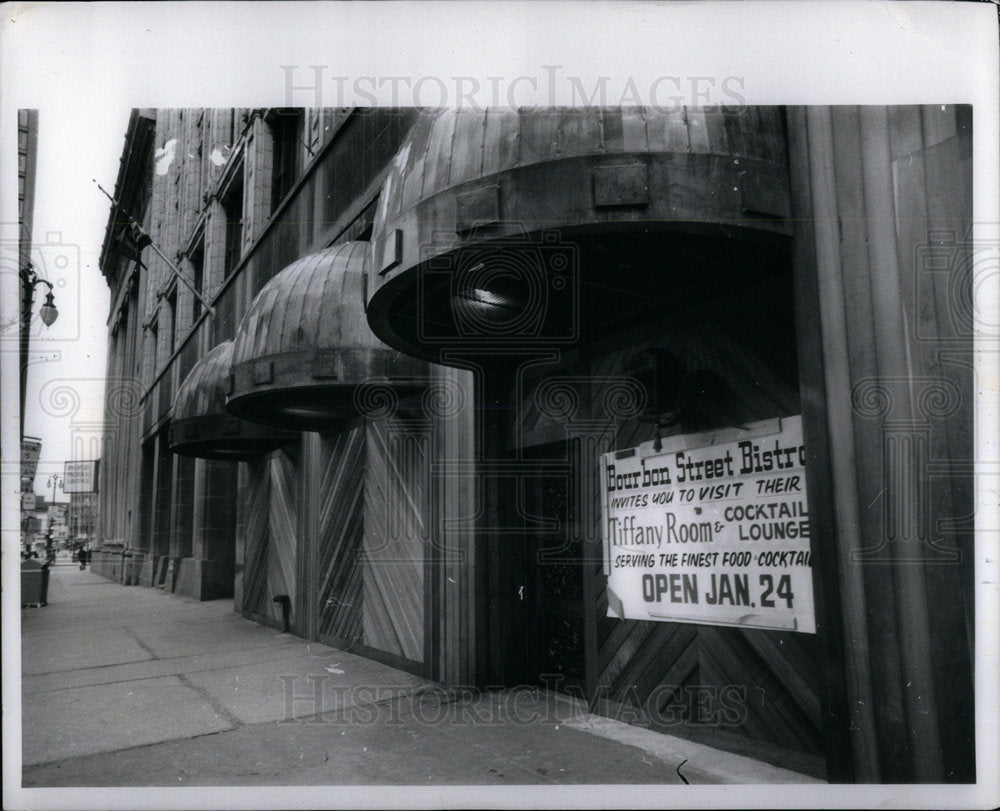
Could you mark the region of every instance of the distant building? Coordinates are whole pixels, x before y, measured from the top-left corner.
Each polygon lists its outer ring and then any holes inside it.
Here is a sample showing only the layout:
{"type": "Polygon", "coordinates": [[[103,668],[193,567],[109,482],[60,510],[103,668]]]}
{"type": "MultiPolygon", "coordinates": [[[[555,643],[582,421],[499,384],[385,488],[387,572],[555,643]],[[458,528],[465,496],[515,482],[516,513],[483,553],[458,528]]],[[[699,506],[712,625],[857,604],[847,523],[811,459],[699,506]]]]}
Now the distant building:
{"type": "Polygon", "coordinates": [[[98,495],[95,491],[88,493],[71,493],[67,519],[69,540],[75,543],[86,543],[94,540],[96,535],[98,508],[98,495]]]}
{"type": "Polygon", "coordinates": [[[36,437],[24,436],[21,441],[21,492],[32,493],[42,445],[42,440],[36,437]]]}
{"type": "Polygon", "coordinates": [[[51,530],[53,541],[60,544],[68,540],[69,536],[69,527],[68,522],[69,504],[62,503],[50,505],[48,512],[48,524],[46,531],[51,530]]]}
{"type": "Polygon", "coordinates": [[[21,527],[22,538],[25,543],[38,531],[39,524],[35,512],[39,507],[39,501],[33,491],[42,442],[40,438],[24,436],[21,441],[21,466],[20,483],[22,498],[21,527]]]}
{"type": "Polygon", "coordinates": [[[847,108],[456,110],[134,110],[129,123],[100,263],[111,292],[108,386],[99,496],[101,542],[93,570],[118,580],[202,599],[231,597],[242,616],[398,666],[448,685],[536,685],[577,695],[597,711],[844,782],[966,781],[975,777],[971,255],[971,109],[963,105],[847,108]]]}
{"type": "Polygon", "coordinates": [[[24,267],[30,259],[37,163],[38,110],[28,109],[18,109],[18,213],[20,228],[20,267],[24,267]]]}

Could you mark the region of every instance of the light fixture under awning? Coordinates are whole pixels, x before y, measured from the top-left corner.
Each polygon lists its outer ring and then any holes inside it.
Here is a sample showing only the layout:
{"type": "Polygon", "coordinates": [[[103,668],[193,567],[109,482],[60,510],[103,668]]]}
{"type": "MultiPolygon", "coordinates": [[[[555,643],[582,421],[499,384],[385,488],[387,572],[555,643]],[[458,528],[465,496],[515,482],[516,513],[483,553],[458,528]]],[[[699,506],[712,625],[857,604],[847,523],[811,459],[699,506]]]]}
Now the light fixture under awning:
{"type": "Polygon", "coordinates": [[[233,341],[225,341],[214,348],[196,363],[178,389],[174,400],[170,433],[170,450],[177,454],[217,460],[237,461],[250,459],[273,450],[295,438],[294,433],[240,419],[228,413],[225,406],[233,348],[233,341]]]}
{"type": "Polygon", "coordinates": [[[366,311],[371,328],[383,341],[412,355],[448,365],[513,363],[542,351],[560,350],[690,306],[722,289],[753,285],[786,262],[792,233],[783,109],[775,107],[706,110],[587,106],[572,108],[426,110],[412,126],[388,169],[373,222],[366,311]]]}
{"type": "Polygon", "coordinates": [[[427,382],[427,365],[386,346],[369,330],[364,310],[363,283],[369,243],[357,241],[338,244],[297,260],[273,277],[257,294],[236,332],[232,365],[232,386],[227,399],[227,409],[239,417],[301,430],[324,430],[359,413],[355,400],[359,387],[371,383],[401,391],[421,389],[427,382]]]}

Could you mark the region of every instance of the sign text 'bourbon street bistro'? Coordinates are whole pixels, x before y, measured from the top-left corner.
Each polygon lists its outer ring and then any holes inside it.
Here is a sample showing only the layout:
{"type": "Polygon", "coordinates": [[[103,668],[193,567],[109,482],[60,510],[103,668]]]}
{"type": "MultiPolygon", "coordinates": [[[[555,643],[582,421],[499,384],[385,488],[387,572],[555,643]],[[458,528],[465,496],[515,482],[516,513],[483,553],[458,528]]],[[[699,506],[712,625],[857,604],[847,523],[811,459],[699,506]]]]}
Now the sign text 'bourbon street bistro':
{"type": "Polygon", "coordinates": [[[652,441],[628,450],[608,453],[602,456],[605,557],[605,572],[608,576],[609,616],[632,619],[687,622],[815,632],[805,474],[805,459],[800,415],[698,434],[668,437],[655,452],[652,441]]]}

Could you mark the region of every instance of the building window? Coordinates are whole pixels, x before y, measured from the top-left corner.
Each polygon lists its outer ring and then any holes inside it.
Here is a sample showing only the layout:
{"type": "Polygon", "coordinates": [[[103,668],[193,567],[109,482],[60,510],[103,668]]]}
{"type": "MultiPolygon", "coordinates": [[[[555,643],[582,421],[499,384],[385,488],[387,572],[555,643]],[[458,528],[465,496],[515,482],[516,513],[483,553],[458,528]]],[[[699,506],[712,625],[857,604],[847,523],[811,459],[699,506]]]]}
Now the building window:
{"type": "Polygon", "coordinates": [[[193,296],[192,315],[192,323],[196,322],[202,313],[202,303],[199,296],[204,296],[204,241],[202,237],[188,259],[191,264],[192,284],[198,295],[193,296]]]}
{"type": "Polygon", "coordinates": [[[177,325],[178,321],[177,314],[177,291],[175,286],[173,290],[168,296],[167,303],[169,310],[169,333],[167,337],[169,352],[172,353],[177,344],[177,325]]]}
{"type": "Polygon", "coordinates": [[[270,211],[274,212],[291,189],[300,172],[300,158],[303,146],[303,131],[304,115],[302,109],[283,109],[272,112],[267,119],[272,138],[272,147],[271,200],[270,211]]]}
{"type": "Polygon", "coordinates": [[[225,243],[225,259],[224,270],[227,279],[240,261],[243,233],[243,205],[244,191],[242,167],[238,167],[234,179],[226,192],[222,202],[226,220],[225,243]]]}
{"type": "Polygon", "coordinates": [[[221,111],[220,116],[221,119],[218,127],[219,137],[216,139],[222,144],[230,148],[235,144],[236,136],[236,119],[239,112],[235,109],[221,111]]]}
{"type": "Polygon", "coordinates": [[[152,350],[152,367],[151,372],[153,377],[158,372],[160,365],[160,351],[161,349],[159,341],[158,322],[154,322],[150,328],[150,339],[152,350]]]}

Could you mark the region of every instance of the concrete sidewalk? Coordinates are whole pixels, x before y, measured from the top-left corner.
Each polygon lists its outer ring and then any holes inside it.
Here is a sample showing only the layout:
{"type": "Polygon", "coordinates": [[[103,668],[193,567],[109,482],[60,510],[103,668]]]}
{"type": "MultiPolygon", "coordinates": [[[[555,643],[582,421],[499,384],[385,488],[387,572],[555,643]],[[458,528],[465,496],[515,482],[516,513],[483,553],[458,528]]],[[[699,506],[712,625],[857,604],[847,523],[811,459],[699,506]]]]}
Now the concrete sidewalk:
{"type": "Polygon", "coordinates": [[[198,602],[152,589],[120,586],[70,564],[52,567],[47,607],[22,609],[23,786],[28,787],[89,786],[362,785],[670,784],[816,783],[821,781],[740,756],[592,715],[567,698],[536,690],[514,690],[482,695],[449,690],[399,670],[250,622],[234,614],[231,601],[198,602]]]}

